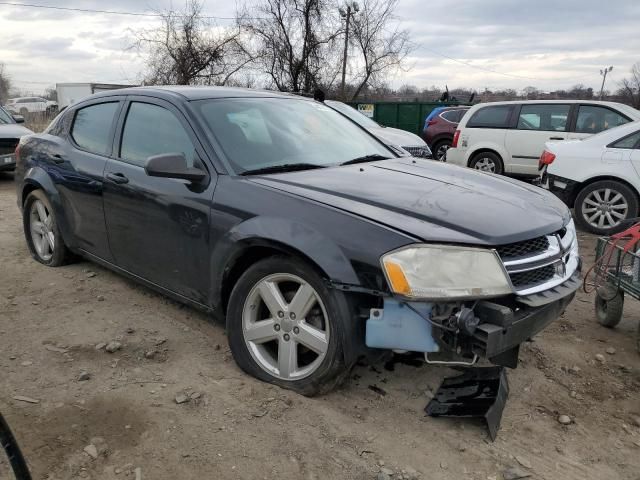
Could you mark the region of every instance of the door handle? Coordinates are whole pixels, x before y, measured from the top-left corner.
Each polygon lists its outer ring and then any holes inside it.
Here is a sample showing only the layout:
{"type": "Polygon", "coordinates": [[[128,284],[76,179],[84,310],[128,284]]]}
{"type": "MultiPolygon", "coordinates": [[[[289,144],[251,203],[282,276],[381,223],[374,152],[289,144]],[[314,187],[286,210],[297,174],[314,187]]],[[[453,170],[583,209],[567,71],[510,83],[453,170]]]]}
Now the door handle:
{"type": "Polygon", "coordinates": [[[65,159],[59,154],[54,154],[52,155],[53,159],[53,162],[57,164],[61,164],[65,162],[65,159]]]}
{"type": "Polygon", "coordinates": [[[564,140],[564,138],[562,137],[549,137],[550,140],[564,140]]]}
{"type": "Polygon", "coordinates": [[[117,184],[125,184],[129,182],[129,180],[124,174],[120,173],[106,173],[106,178],[113,182],[117,184]]]}

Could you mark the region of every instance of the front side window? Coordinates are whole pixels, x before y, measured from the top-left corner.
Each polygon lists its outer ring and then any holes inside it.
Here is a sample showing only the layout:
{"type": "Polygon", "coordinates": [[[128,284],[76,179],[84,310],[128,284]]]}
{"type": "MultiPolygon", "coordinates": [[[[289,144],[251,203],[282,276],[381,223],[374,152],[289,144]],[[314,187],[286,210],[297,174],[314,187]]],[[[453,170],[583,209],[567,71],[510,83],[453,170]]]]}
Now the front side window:
{"type": "Polygon", "coordinates": [[[610,145],[615,148],[627,149],[631,149],[640,148],[640,130],[619,140],[610,145]]]}
{"type": "Polygon", "coordinates": [[[84,150],[101,155],[107,154],[110,150],[111,138],[111,128],[115,113],[118,108],[118,102],[111,102],[93,105],[79,109],[76,113],[71,131],[71,135],[76,144],[84,150]]]}
{"type": "Polygon", "coordinates": [[[181,153],[185,156],[189,167],[193,167],[196,159],[196,150],[190,138],[182,124],[172,112],[160,106],[138,102],[131,102],[123,130],[120,152],[120,158],[129,163],[140,166],[144,166],[148,158],[155,155],[173,153],[181,153]]]}
{"type": "Polygon", "coordinates": [[[605,107],[589,105],[582,105],[579,107],[576,124],[576,133],[584,133],[593,134],[628,123],[629,119],[615,111],[605,107]]]}
{"type": "Polygon", "coordinates": [[[348,119],[328,106],[317,102],[294,98],[226,98],[192,102],[198,110],[210,132],[222,149],[231,169],[237,174],[266,168],[297,165],[316,167],[331,166],[370,155],[388,158],[393,156],[382,144],[348,119]]]}
{"type": "Polygon", "coordinates": [[[502,105],[500,106],[489,106],[478,109],[472,116],[467,123],[466,127],[475,128],[508,128],[510,115],[512,107],[509,105],[502,105]]]}
{"type": "Polygon", "coordinates": [[[526,104],[522,106],[518,119],[517,128],[523,130],[556,131],[565,131],[570,109],[570,105],[566,104],[526,104]]]}

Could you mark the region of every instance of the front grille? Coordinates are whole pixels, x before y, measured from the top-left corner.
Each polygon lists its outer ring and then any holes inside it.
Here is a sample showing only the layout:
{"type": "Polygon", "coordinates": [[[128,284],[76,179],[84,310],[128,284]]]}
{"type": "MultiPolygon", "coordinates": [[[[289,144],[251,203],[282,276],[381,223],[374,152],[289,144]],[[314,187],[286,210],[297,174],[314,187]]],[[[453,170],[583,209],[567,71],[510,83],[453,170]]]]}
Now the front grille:
{"type": "Polygon", "coordinates": [[[552,279],[554,277],[556,269],[554,265],[547,265],[547,266],[533,270],[515,273],[511,273],[510,276],[513,286],[517,289],[540,284],[552,279]]]}
{"type": "Polygon", "coordinates": [[[19,139],[15,138],[0,138],[0,155],[10,154],[14,152],[19,141],[19,139]]]}
{"type": "Polygon", "coordinates": [[[549,242],[548,237],[545,236],[525,241],[505,245],[495,248],[503,261],[506,260],[545,252],[549,247],[549,242]]]}
{"type": "Polygon", "coordinates": [[[431,153],[428,148],[421,146],[403,146],[402,148],[408,152],[413,156],[416,157],[427,158],[431,158],[431,153]]]}

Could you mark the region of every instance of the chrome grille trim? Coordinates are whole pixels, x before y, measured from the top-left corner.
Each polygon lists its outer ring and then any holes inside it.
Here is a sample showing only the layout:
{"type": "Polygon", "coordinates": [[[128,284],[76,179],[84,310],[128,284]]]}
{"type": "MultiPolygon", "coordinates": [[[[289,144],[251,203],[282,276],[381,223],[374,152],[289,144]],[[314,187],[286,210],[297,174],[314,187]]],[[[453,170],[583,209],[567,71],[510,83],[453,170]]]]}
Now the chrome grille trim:
{"type": "MultiPolygon", "coordinates": [[[[502,260],[506,271],[509,275],[512,286],[517,295],[523,296],[541,292],[552,288],[568,280],[577,270],[579,263],[579,257],[577,239],[574,223],[572,219],[560,232],[546,236],[548,243],[548,247],[544,252],[516,257],[508,257],[502,260]],[[521,284],[525,278],[538,279],[547,278],[539,283],[521,284]],[[553,265],[556,272],[550,277],[549,267],[553,265]],[[531,272],[530,276],[525,274],[531,272]]],[[[499,247],[495,250],[500,251],[499,247]]]]}

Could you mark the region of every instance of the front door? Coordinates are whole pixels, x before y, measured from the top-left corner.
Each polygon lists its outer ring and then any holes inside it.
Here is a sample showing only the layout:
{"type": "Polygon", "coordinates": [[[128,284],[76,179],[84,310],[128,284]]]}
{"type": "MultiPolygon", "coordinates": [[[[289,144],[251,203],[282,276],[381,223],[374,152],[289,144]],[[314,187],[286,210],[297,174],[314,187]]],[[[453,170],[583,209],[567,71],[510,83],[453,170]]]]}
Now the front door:
{"type": "Polygon", "coordinates": [[[210,207],[216,178],[213,168],[205,163],[205,155],[186,119],[178,109],[163,101],[146,97],[133,97],[125,107],[126,113],[120,122],[115,158],[108,161],[105,171],[104,205],[110,247],[118,266],[144,279],[202,304],[208,303],[210,281],[209,242],[210,207]],[[189,163],[209,171],[209,179],[200,185],[183,180],[147,176],[144,166],[148,157],[165,153],[183,153],[189,163]]]}
{"type": "Polygon", "coordinates": [[[566,140],[568,134],[567,130],[570,108],[569,104],[525,104],[521,106],[515,127],[507,131],[505,145],[512,158],[510,173],[532,175],[538,175],[538,163],[546,142],[566,140]]]}

